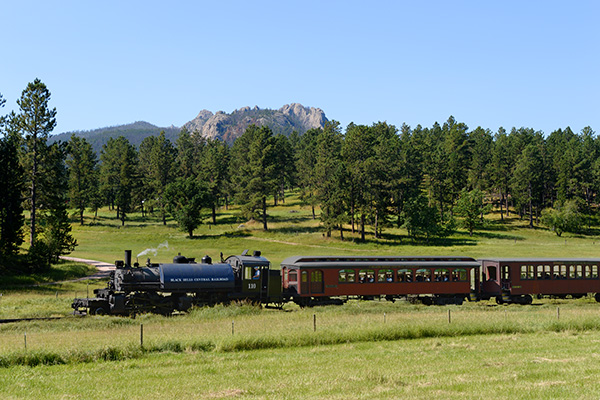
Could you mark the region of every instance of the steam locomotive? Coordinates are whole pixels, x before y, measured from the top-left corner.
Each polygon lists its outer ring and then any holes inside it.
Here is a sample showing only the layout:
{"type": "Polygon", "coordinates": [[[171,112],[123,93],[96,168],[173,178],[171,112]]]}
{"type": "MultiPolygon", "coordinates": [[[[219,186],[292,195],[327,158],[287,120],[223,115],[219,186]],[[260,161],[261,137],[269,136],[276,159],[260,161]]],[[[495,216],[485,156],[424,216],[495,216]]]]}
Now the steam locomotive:
{"type": "Polygon", "coordinates": [[[199,264],[194,259],[179,255],[175,256],[172,263],[148,263],[142,268],[137,262],[132,265],[130,250],[125,250],[125,261],[119,260],[115,262],[116,269],[112,271],[106,288],[94,290],[95,298],[76,298],[71,305],[76,312],[86,312],[92,315],[114,314],[119,315],[127,315],[150,312],[167,315],[177,311],[187,311],[193,306],[211,305],[239,300],[249,300],[256,303],[275,304],[282,303],[280,271],[270,269],[270,262],[257,250],[250,256],[246,250],[240,255],[231,256],[219,263],[213,263],[209,256],[204,256],[199,264]]]}
{"type": "Polygon", "coordinates": [[[596,301],[600,302],[599,258],[582,259],[509,258],[476,260],[470,257],[456,256],[293,256],[282,261],[280,269],[271,269],[269,260],[256,251],[250,256],[247,250],[240,255],[232,255],[214,264],[209,256],[203,257],[201,263],[178,254],[171,263],[156,264],[149,262],[143,267],[131,262],[131,251],[125,251],[125,261],[117,261],[106,288],[94,290],[96,297],[75,299],[71,305],[78,313],[127,315],[150,312],[168,315],[176,311],[187,311],[193,306],[202,306],[241,300],[280,308],[284,303],[293,302],[303,307],[330,304],[341,304],[351,298],[394,300],[404,298],[428,304],[462,304],[465,299],[472,301],[495,299],[497,303],[531,304],[534,296],[540,297],[579,298],[591,293],[595,294],[596,301]]]}

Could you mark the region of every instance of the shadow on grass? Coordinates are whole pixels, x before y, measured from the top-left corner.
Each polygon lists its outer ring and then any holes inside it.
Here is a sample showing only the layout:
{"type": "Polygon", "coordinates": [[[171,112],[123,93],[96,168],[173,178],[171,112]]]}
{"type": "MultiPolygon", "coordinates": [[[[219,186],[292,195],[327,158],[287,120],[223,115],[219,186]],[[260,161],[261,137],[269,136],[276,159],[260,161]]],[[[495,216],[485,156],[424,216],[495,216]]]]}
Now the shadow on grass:
{"type": "MultiPolygon", "coordinates": [[[[368,244],[395,246],[418,246],[431,247],[442,246],[446,247],[461,246],[476,246],[477,242],[475,239],[462,237],[432,238],[413,238],[407,235],[384,232],[381,238],[375,238],[372,233],[368,233],[366,238],[363,240],[359,237],[352,236],[351,231],[344,230],[345,237],[343,242],[347,243],[368,244]]],[[[337,234],[336,239],[339,240],[339,231],[334,231],[333,235],[337,234]]]]}
{"type": "Polygon", "coordinates": [[[268,222],[273,223],[302,223],[312,221],[319,221],[319,219],[317,218],[313,220],[312,215],[303,215],[295,213],[289,213],[286,215],[268,215],[268,222]]]}
{"type": "Polygon", "coordinates": [[[253,235],[245,230],[238,230],[236,231],[227,232],[213,235],[204,235],[196,234],[192,237],[186,236],[186,239],[191,240],[217,240],[223,238],[238,238],[249,237],[253,235]]]}
{"type": "Polygon", "coordinates": [[[283,227],[269,228],[269,233],[276,233],[287,234],[291,235],[305,233],[317,233],[325,231],[322,227],[316,226],[285,226],[283,227]]]}
{"type": "Polygon", "coordinates": [[[516,235],[495,233],[483,231],[475,231],[473,234],[473,238],[477,238],[496,239],[511,241],[524,241],[525,239],[524,237],[516,235]]]}
{"type": "Polygon", "coordinates": [[[56,264],[52,266],[49,270],[34,273],[20,272],[12,272],[1,276],[0,290],[17,290],[27,289],[38,292],[53,292],[57,291],[56,283],[89,276],[93,272],[93,268],[86,264],[70,262],[61,260],[56,264]]]}

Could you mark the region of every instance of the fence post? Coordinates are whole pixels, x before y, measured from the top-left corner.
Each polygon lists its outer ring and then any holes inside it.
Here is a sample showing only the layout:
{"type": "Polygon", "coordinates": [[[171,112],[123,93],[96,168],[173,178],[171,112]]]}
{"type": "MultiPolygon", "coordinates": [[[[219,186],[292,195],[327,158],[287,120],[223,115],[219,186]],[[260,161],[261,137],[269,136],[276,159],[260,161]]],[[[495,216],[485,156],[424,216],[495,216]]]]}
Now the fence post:
{"type": "Polygon", "coordinates": [[[232,336],[233,336],[235,331],[234,326],[234,321],[232,321],[232,336]]]}
{"type": "Polygon", "coordinates": [[[560,307],[557,307],[557,319],[560,319],[560,307]]]}
{"type": "Polygon", "coordinates": [[[450,325],[451,321],[451,311],[449,308],[448,313],[448,322],[450,325]]]}
{"type": "Polygon", "coordinates": [[[26,351],[27,349],[27,334],[25,330],[24,335],[24,347],[26,351]]]}
{"type": "Polygon", "coordinates": [[[317,325],[316,322],[316,314],[313,314],[313,331],[316,332],[317,325]]]}
{"type": "Polygon", "coordinates": [[[140,347],[143,348],[143,324],[140,324],[140,347]]]}

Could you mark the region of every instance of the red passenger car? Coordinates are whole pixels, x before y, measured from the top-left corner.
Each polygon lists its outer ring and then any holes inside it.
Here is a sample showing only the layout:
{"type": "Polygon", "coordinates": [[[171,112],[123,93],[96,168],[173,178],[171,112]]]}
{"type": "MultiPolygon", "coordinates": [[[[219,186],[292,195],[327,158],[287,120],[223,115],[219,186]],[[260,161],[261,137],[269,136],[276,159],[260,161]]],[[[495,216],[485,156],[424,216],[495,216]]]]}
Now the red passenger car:
{"type": "Polygon", "coordinates": [[[419,257],[384,256],[296,256],[285,259],[281,264],[282,272],[283,295],[286,300],[291,300],[302,306],[308,306],[320,304],[340,304],[352,297],[366,299],[382,297],[392,301],[398,298],[413,296],[428,304],[462,304],[463,300],[476,290],[476,278],[480,263],[469,257],[439,257],[435,256],[419,257]]]}
{"type": "Polygon", "coordinates": [[[595,299],[600,302],[600,282],[598,270],[600,263],[600,259],[593,258],[587,259],[550,259],[516,258],[512,259],[487,259],[479,260],[482,266],[481,271],[481,299],[495,298],[498,303],[510,303],[531,304],[533,295],[542,296],[550,296],[564,298],[568,296],[576,298],[582,297],[589,293],[595,293],[595,299]]]}

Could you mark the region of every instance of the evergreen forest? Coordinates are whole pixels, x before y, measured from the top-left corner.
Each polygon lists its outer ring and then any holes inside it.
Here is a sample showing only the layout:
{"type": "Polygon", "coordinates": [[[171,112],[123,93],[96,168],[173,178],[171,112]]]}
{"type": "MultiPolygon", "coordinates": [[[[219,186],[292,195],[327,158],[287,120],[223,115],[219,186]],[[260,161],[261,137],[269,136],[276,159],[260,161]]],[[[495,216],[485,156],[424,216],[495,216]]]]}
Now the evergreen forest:
{"type": "MultiPolygon", "coordinates": [[[[315,220],[319,218],[324,236],[344,239],[344,232],[353,232],[360,240],[381,238],[389,227],[404,227],[411,238],[424,241],[449,235],[459,227],[473,233],[492,209],[498,213],[502,222],[508,214],[518,214],[531,228],[542,224],[560,236],[563,232],[587,233],[594,224],[600,187],[600,140],[589,126],[576,133],[568,127],[545,134],[532,128],[499,129],[495,132],[481,127],[471,129],[451,116],[443,123],[428,127],[403,125],[398,128],[385,122],[377,122],[369,126],[350,123],[344,130],[337,121],[328,121],[322,129],[312,129],[303,134],[277,135],[268,127],[251,125],[231,146],[182,129],[174,143],[162,133],[144,139],[138,147],[122,136],[109,139],[98,156],[87,139],[74,135],[66,142],[51,143],[48,139],[56,124],[56,109],[50,107],[50,93],[44,83],[37,79],[28,85],[17,102],[19,110],[0,117],[0,184],[5,190],[0,199],[0,271],[17,268],[26,272],[47,268],[61,256],[72,252],[77,244],[71,233],[71,217],[84,224],[84,211],[108,207],[122,225],[126,225],[130,214],[136,212],[158,216],[165,225],[171,217],[191,238],[201,222],[216,223],[218,210],[234,204],[240,207],[241,221],[254,220],[269,230],[269,206],[283,202],[291,189],[297,191],[315,220]]],[[[0,109],[7,102],[0,94],[0,109]]]]}

